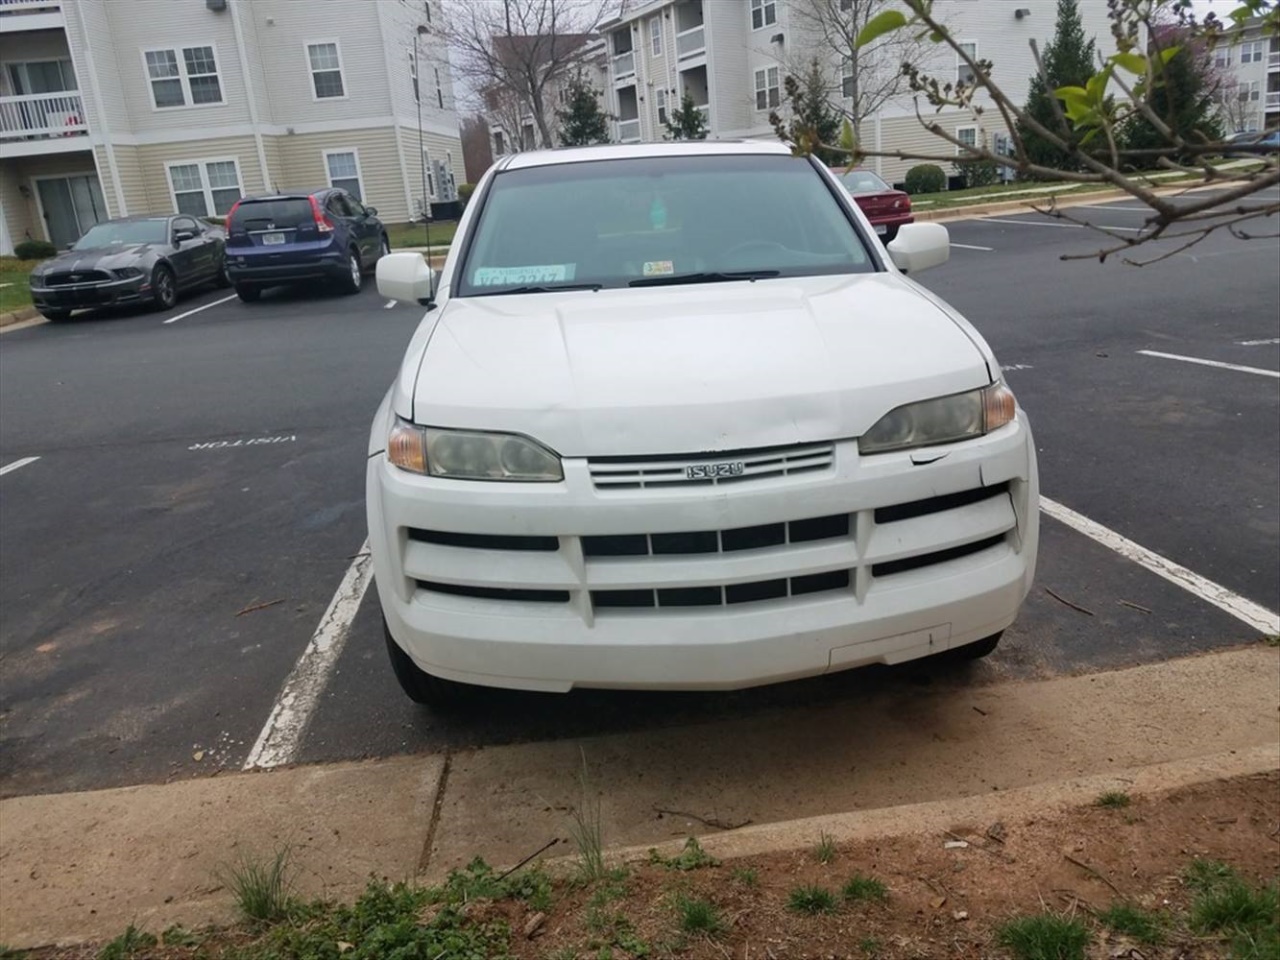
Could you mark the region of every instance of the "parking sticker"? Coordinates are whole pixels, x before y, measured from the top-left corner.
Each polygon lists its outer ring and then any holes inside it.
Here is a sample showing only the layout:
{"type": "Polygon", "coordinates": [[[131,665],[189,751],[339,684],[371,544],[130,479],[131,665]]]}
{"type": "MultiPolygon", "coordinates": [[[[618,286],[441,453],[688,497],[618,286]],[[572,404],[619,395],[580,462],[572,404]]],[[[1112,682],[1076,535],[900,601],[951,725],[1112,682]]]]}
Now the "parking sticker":
{"type": "Polygon", "coordinates": [[[473,282],[476,286],[520,285],[573,280],[577,264],[550,264],[548,265],[532,265],[512,267],[491,267],[477,268],[474,273],[473,282]]]}

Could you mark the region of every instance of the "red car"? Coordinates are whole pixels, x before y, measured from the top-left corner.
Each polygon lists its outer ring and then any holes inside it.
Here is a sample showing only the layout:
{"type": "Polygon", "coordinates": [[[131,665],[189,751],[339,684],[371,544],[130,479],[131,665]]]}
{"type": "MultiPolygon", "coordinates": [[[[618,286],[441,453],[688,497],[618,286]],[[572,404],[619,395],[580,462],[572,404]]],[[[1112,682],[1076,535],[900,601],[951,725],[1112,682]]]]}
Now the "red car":
{"type": "Polygon", "coordinates": [[[836,169],[835,174],[872,224],[876,232],[886,243],[895,237],[899,226],[913,222],[910,198],[905,192],[893,189],[878,176],[870,171],[861,169],[854,169],[846,172],[836,169]]]}

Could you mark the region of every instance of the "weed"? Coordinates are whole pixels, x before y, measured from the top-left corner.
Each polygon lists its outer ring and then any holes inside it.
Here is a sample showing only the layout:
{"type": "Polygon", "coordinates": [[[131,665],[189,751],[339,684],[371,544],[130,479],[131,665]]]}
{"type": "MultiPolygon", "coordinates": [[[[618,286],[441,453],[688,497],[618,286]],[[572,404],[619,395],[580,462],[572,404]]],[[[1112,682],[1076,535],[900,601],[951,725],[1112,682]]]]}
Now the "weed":
{"type": "Polygon", "coordinates": [[[1206,892],[1235,877],[1234,870],[1219,861],[1198,859],[1193,860],[1183,872],[1183,878],[1188,887],[1198,892],[1206,892]]]}
{"type": "Polygon", "coordinates": [[[161,936],[161,943],[166,946],[193,948],[199,946],[204,941],[204,936],[188,929],[179,924],[175,924],[164,930],[161,936]]]}
{"type": "Polygon", "coordinates": [[[880,941],[874,937],[863,937],[859,943],[859,948],[862,953],[873,960],[878,957],[882,948],[880,941]]]}
{"type": "Polygon", "coordinates": [[[1261,934],[1280,925],[1280,889],[1274,885],[1264,888],[1253,888],[1237,877],[1233,876],[1214,887],[1198,894],[1192,906],[1190,921],[1193,930],[1203,933],[1234,935],[1238,933],[1261,934]]]}
{"type": "Polygon", "coordinates": [[[864,876],[856,873],[842,888],[842,895],[846,901],[885,901],[888,897],[888,893],[884,883],[874,878],[864,876]]]}
{"type": "Polygon", "coordinates": [[[1126,792],[1113,790],[1102,793],[1095,802],[1098,806],[1111,809],[1120,809],[1128,807],[1132,802],[1130,797],[1126,792]]]}
{"type": "Polygon", "coordinates": [[[1086,949],[1091,939],[1088,931],[1079,920],[1048,913],[1044,913],[1012,919],[997,929],[998,942],[1011,950],[1017,960],[1084,960],[1086,949]]]}
{"type": "Polygon", "coordinates": [[[819,863],[824,865],[832,863],[836,857],[837,852],[835,843],[833,838],[828,834],[821,832],[818,843],[815,845],[813,853],[815,858],[819,863]]]}
{"type": "Polygon", "coordinates": [[[293,896],[290,863],[291,850],[283,846],[266,863],[243,855],[238,862],[219,871],[221,881],[230,888],[238,908],[246,919],[253,922],[270,924],[287,919],[296,906],[293,896]]]}
{"type": "Polygon", "coordinates": [[[751,889],[756,889],[759,885],[759,878],[757,870],[753,868],[743,868],[739,867],[732,870],[731,875],[732,880],[742,886],[751,889]]]}
{"type": "Polygon", "coordinates": [[[1272,647],[1280,647],[1280,634],[1270,634],[1272,635],[1267,635],[1262,638],[1262,642],[1266,645],[1272,647]]]}
{"type": "Polygon", "coordinates": [[[815,885],[802,885],[791,890],[788,897],[788,906],[792,911],[814,915],[834,913],[836,907],[836,897],[829,889],[815,885]]]}
{"type": "Polygon", "coordinates": [[[523,901],[535,912],[547,912],[552,908],[554,888],[552,879],[539,863],[518,872],[504,881],[507,894],[523,901]]]}
{"type": "Polygon", "coordinates": [[[1158,915],[1127,903],[1115,902],[1110,907],[1098,914],[1099,921],[1114,932],[1132,937],[1143,943],[1153,945],[1158,943],[1162,940],[1161,923],[1158,915]]]}
{"type": "Polygon", "coordinates": [[[650,862],[671,869],[686,871],[697,869],[703,867],[713,867],[719,865],[719,861],[705,852],[696,838],[690,836],[686,841],[682,852],[674,858],[663,857],[656,849],[651,849],[649,854],[650,862]]]}
{"type": "Polygon", "coordinates": [[[122,934],[105,945],[98,956],[98,960],[127,960],[131,958],[145,956],[141,951],[146,951],[157,946],[158,940],[154,935],[141,930],[130,924],[122,934]]]}
{"type": "Polygon", "coordinates": [[[679,917],[680,930],[688,934],[699,934],[714,936],[724,928],[717,907],[710,901],[694,897],[689,897],[681,893],[676,896],[675,904],[679,917]]]}
{"type": "Polygon", "coordinates": [[[582,767],[578,776],[580,801],[574,808],[571,815],[570,834],[578,850],[579,861],[578,867],[580,878],[587,882],[593,882],[604,876],[606,871],[602,833],[600,796],[592,790],[584,750],[582,756],[582,767]]]}

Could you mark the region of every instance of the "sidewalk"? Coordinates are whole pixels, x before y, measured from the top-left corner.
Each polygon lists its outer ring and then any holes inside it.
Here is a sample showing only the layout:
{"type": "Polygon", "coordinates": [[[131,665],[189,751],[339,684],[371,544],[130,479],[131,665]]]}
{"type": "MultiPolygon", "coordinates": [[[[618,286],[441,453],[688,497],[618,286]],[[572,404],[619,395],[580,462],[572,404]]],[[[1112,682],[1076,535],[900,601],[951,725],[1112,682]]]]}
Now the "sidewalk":
{"type": "Polygon", "coordinates": [[[231,897],[217,879],[219,869],[243,856],[262,858],[290,845],[303,894],[348,899],[372,876],[435,879],[479,854],[494,864],[513,864],[557,838],[547,856],[570,853],[567,810],[581,799],[577,777],[585,757],[592,787],[599,791],[605,842],[614,847],[646,847],[713,831],[705,823],[748,824],[707,844],[720,857],[805,846],[823,829],[841,838],[866,835],[891,823],[928,822],[997,809],[1006,792],[1030,790],[1045,803],[1140,778],[1151,765],[1175,764],[1161,781],[1178,783],[1275,768],[1280,761],[1280,650],[1258,644],[1223,653],[1091,676],[978,686],[959,677],[955,682],[782,713],[772,711],[695,726],[378,761],[338,764],[73,794],[12,798],[0,804],[0,944],[19,947],[113,937],[131,922],[155,931],[174,923],[194,926],[231,920],[231,897]],[[908,816],[897,805],[927,803],[908,816]]]}

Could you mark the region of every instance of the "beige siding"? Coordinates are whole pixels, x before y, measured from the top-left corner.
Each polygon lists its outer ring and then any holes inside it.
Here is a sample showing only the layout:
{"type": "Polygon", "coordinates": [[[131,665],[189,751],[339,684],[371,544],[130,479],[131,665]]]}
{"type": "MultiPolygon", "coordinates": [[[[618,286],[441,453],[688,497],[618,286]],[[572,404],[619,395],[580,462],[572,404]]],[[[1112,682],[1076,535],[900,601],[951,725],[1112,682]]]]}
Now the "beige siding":
{"type": "MultiPolygon", "coordinates": [[[[413,206],[415,215],[418,207],[417,199],[422,192],[421,181],[421,162],[419,150],[418,130],[400,127],[400,140],[405,160],[405,169],[410,195],[414,200],[413,206]]],[[[446,161],[452,156],[452,169],[455,183],[462,184],[465,180],[465,171],[463,166],[460,140],[425,131],[424,142],[431,161],[446,161]]],[[[435,197],[439,197],[439,189],[437,185],[435,197]]]]}
{"type": "Polygon", "coordinates": [[[79,175],[92,175],[96,174],[92,156],[88,151],[74,153],[12,159],[0,162],[0,201],[11,241],[15,244],[25,239],[48,240],[46,226],[41,222],[37,200],[36,178],[79,175]],[[23,196],[23,188],[27,190],[28,196],[23,196]]]}
{"type": "Polygon", "coordinates": [[[276,146],[280,153],[283,168],[282,185],[292,189],[317,189],[330,185],[325,158],[327,152],[355,152],[357,156],[364,202],[378,208],[380,217],[388,222],[399,222],[408,219],[400,160],[394,127],[278,138],[276,146]]]}
{"type": "Polygon", "coordinates": [[[129,178],[122,169],[122,178],[126,186],[126,200],[131,214],[150,213],[156,214],[174,212],[176,208],[171,193],[168,166],[175,163],[233,159],[238,163],[242,191],[247,194],[267,192],[252,136],[209,138],[202,141],[138,146],[134,148],[116,148],[118,163],[123,154],[133,153],[140,173],[139,183],[131,194],[129,187],[129,178]],[[135,210],[135,200],[140,206],[135,210]]]}
{"type": "MultiPolygon", "coordinates": [[[[26,239],[33,239],[43,237],[35,229],[35,202],[23,197],[20,188],[22,181],[18,165],[10,161],[0,162],[0,216],[4,218],[5,232],[11,245],[19,243],[26,239]]],[[[2,249],[0,253],[6,255],[12,253],[12,249],[2,249]]]]}
{"type": "MultiPolygon", "coordinates": [[[[115,146],[114,151],[116,168],[124,195],[127,213],[133,215],[168,208],[159,206],[161,195],[157,196],[155,206],[151,201],[148,189],[149,185],[143,175],[137,147],[115,146]]],[[[125,215],[119,208],[106,148],[101,146],[95,148],[103,192],[112,216],[125,215]]],[[[162,195],[164,203],[168,202],[167,190],[162,195]]]]}

